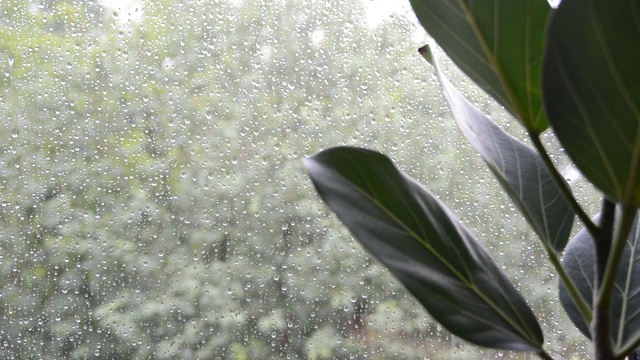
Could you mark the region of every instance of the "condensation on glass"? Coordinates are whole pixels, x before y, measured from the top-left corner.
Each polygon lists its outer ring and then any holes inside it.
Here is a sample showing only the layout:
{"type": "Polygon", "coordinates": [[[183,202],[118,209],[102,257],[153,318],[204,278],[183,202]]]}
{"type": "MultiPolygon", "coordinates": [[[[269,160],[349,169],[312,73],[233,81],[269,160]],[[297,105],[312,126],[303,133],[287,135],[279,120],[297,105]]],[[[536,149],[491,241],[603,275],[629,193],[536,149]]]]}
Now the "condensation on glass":
{"type": "Polygon", "coordinates": [[[462,141],[440,96],[430,67],[415,51],[426,40],[406,4],[394,9],[368,1],[256,0],[161,0],[151,1],[12,0],[0,2],[0,346],[0,358],[191,359],[416,359],[515,356],[474,347],[450,336],[350,236],[318,198],[299,160],[329,146],[348,144],[382,150],[445,201],[485,243],[542,318],[557,354],[573,354],[584,346],[582,339],[553,317],[556,280],[547,275],[537,241],[499,191],[489,172],[462,141]]]}

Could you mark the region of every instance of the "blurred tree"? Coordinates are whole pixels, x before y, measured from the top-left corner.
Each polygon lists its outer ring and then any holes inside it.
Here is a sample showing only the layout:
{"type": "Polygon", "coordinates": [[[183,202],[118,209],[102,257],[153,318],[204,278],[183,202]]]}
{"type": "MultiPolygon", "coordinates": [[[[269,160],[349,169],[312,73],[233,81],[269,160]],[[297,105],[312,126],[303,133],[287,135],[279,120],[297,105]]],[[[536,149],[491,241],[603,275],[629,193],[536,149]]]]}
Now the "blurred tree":
{"type": "MultiPolygon", "coordinates": [[[[375,28],[367,26],[362,3],[334,1],[178,1],[128,2],[125,9],[106,2],[70,0],[12,0],[0,4],[0,106],[2,142],[0,146],[0,358],[310,358],[401,358],[448,357],[458,348],[380,267],[357,246],[319,203],[301,167],[300,158],[327,146],[342,143],[379,147],[406,165],[408,173],[423,174],[441,196],[465,190],[468,202],[488,208],[471,227],[481,233],[495,253],[518,265],[536,249],[524,227],[510,220],[513,209],[499,209],[501,192],[473,188],[462,178],[450,184],[440,180],[472,169],[481,177],[490,177],[480,162],[446,144],[458,138],[436,89],[421,79],[430,79],[410,37],[417,29],[411,19],[394,15],[375,28]],[[505,218],[502,229],[487,229],[485,218],[497,212],[505,218]],[[522,236],[522,247],[500,248],[504,236],[522,236]]],[[[534,262],[527,267],[506,269],[516,278],[520,272],[541,272],[542,284],[521,284],[539,310],[548,311],[547,291],[553,282],[534,262]]],[[[462,201],[455,204],[460,212],[476,211],[462,201]]],[[[574,337],[561,333],[573,349],[578,344],[574,337]]]]}

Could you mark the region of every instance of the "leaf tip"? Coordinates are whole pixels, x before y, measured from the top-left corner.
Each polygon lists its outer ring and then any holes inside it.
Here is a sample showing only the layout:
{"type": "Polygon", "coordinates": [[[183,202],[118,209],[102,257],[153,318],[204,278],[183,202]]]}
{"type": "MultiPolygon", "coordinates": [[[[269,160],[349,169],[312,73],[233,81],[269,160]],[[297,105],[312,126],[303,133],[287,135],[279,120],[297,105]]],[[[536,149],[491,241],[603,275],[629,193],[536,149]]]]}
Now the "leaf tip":
{"type": "Polygon", "coordinates": [[[301,160],[304,168],[307,172],[311,171],[309,169],[313,166],[313,162],[314,162],[313,156],[306,156],[301,160]]]}
{"type": "Polygon", "coordinates": [[[432,54],[430,46],[428,44],[418,49],[419,54],[424,58],[431,64],[433,65],[433,54],[432,54]]]}

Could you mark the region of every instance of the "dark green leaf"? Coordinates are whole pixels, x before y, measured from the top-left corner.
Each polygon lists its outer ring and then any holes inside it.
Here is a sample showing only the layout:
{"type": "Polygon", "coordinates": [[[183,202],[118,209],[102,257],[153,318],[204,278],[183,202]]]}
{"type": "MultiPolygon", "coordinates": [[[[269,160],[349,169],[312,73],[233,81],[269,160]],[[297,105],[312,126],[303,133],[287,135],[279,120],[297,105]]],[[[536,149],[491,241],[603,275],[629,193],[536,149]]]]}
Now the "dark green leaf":
{"type": "MultiPolygon", "coordinates": [[[[569,243],[563,256],[562,262],[568,274],[589,306],[592,311],[593,309],[594,270],[595,262],[595,251],[593,239],[584,227],[569,243]]],[[[586,336],[590,338],[589,324],[587,324],[561,281],[559,287],[560,300],[567,314],[576,327],[586,336]]]]}
{"type": "Polygon", "coordinates": [[[452,60],[472,79],[509,110],[529,131],[538,134],[545,130],[548,125],[543,109],[540,81],[544,44],[544,30],[550,7],[545,0],[516,0],[504,1],[494,0],[472,1],[430,0],[411,0],[412,7],[424,28],[438,43],[452,60]]]}
{"type": "Polygon", "coordinates": [[[328,149],[304,161],[305,166],[322,198],[347,226],[359,241],[387,267],[425,307],[433,316],[454,334],[479,345],[496,348],[526,351],[541,351],[543,336],[534,315],[502,271],[452,213],[421,185],[398,170],[386,156],[369,150],[346,147],[328,149]]]}
{"type": "Polygon", "coordinates": [[[543,77],[544,99],[549,119],[560,141],[576,165],[589,180],[615,201],[635,206],[640,206],[640,28],[640,2],[624,0],[564,0],[550,19],[543,77]]]}
{"type": "Polygon", "coordinates": [[[569,238],[574,218],[574,213],[552,178],[539,154],[505,132],[461,95],[439,70],[437,60],[430,54],[424,54],[429,48],[424,48],[420,51],[433,63],[442,88],[457,124],[474,149],[478,152],[545,244],[559,253],[563,250],[569,238]]]}
{"type": "MultiPolygon", "coordinates": [[[[612,302],[612,324],[614,344],[617,350],[623,347],[639,335],[640,327],[640,228],[636,217],[619,265],[614,290],[612,302]]],[[[595,260],[595,248],[594,241],[586,229],[582,229],[569,243],[563,257],[562,262],[568,274],[589,306],[593,307],[594,268],[595,260]]],[[[579,330],[586,336],[590,338],[589,325],[583,319],[562,283],[560,283],[560,300],[569,317],[579,330]]]]}

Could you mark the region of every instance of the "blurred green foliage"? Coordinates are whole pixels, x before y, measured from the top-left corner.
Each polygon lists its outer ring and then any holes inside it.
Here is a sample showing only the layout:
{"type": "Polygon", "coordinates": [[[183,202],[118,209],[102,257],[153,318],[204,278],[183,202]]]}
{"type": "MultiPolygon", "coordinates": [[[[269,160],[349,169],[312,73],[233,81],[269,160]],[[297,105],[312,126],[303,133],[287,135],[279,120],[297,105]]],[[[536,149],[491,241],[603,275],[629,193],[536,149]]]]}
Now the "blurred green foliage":
{"type": "MultiPolygon", "coordinates": [[[[395,14],[376,26],[368,25],[363,4],[337,1],[157,1],[124,3],[121,10],[96,1],[12,0],[0,3],[0,196],[0,358],[89,358],[228,359],[289,358],[307,359],[495,357],[495,352],[460,345],[434,323],[381,266],[374,263],[319,202],[298,160],[327,146],[342,143],[378,148],[398,160],[406,170],[448,201],[500,261],[542,319],[544,327],[561,341],[557,353],[578,355],[583,340],[550,315],[557,283],[544,269],[535,235],[517,220],[482,163],[469,151],[448,145],[461,139],[443,104],[434,79],[416,51],[416,24],[409,18],[395,14]],[[536,276],[537,281],[518,281],[523,273],[536,276]],[[504,248],[505,238],[522,240],[504,248]],[[473,179],[455,175],[476,174],[473,179]]],[[[505,117],[499,108],[486,111],[505,117]]]]}

